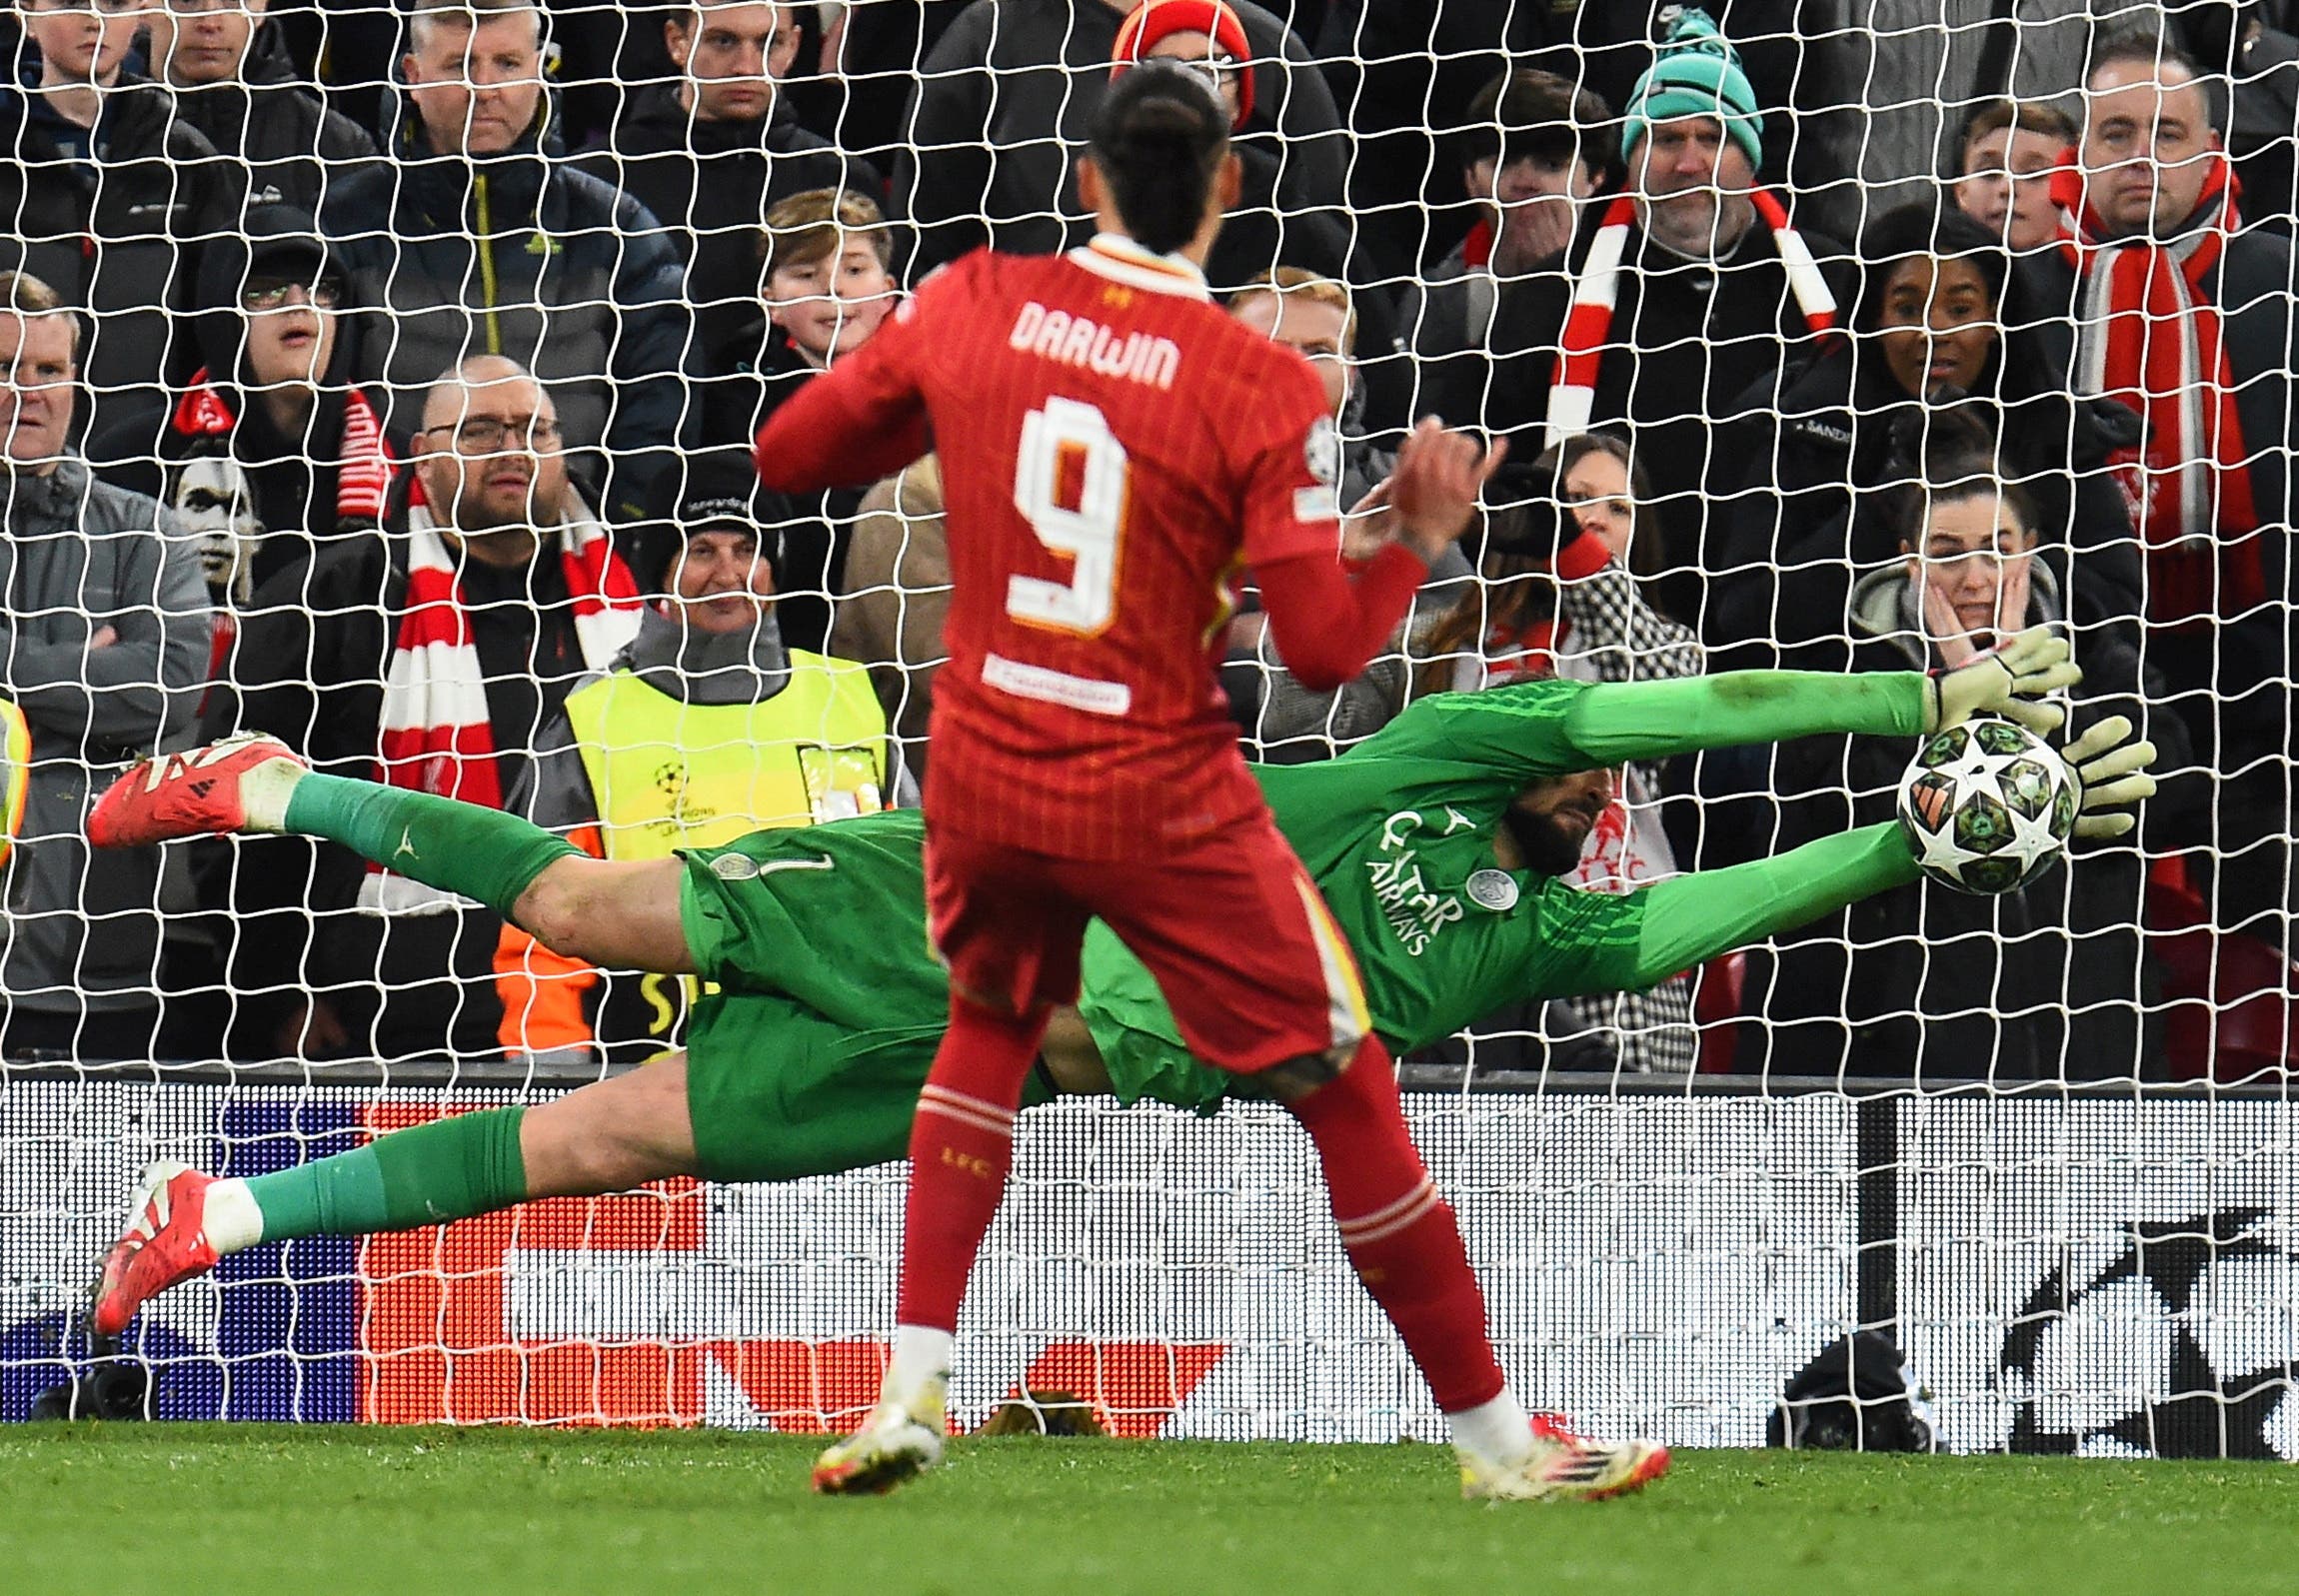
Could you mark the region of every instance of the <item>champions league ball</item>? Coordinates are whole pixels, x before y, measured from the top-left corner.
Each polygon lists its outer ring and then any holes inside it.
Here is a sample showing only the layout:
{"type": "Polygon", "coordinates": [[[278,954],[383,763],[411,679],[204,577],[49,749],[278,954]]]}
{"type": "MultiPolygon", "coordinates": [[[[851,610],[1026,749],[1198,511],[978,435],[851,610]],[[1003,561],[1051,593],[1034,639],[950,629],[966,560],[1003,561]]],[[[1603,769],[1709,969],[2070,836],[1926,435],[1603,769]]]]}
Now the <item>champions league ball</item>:
{"type": "Polygon", "coordinates": [[[2061,857],[2074,825],[2080,800],[2079,784],[2058,754],[2039,738],[2009,721],[1981,720],[1935,734],[1923,744],[1902,780],[1897,815],[1925,876],[1966,893],[1997,894],[2013,891],[2038,877],[2061,857]]]}

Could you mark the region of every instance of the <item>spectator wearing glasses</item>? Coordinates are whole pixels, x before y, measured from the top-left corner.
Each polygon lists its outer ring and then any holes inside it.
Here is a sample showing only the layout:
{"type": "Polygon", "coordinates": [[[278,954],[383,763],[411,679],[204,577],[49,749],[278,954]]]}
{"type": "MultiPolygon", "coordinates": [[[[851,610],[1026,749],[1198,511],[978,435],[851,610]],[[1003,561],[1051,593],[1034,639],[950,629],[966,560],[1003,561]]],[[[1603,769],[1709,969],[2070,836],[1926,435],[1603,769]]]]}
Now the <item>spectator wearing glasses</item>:
{"type": "Polygon", "coordinates": [[[2292,244],[2280,233],[2245,226],[2219,125],[2223,101],[2197,62],[2159,37],[2135,32],[2102,43],[2086,76],[2082,141],[2058,180],[2066,224],[2059,251],[2038,263],[2059,311],[2076,327],[2076,386],[2129,409],[2144,422],[2144,438],[2112,458],[2113,475],[2132,509],[2146,568],[2147,662],[2161,673],[2200,759],[2217,774],[2215,848],[2207,855],[2221,928],[2252,929],[2292,951],[2299,882],[2293,847],[2293,591],[2294,453],[2299,437],[2290,376],[2295,353],[2292,244]]]}
{"type": "MultiPolygon", "coordinates": [[[[229,682],[210,694],[205,733],[267,732],[325,769],[501,807],[576,681],[606,667],[639,630],[638,591],[602,524],[568,480],[560,424],[550,394],[516,362],[483,355],[466,361],[434,385],[423,406],[415,456],[388,537],[341,539],[260,588],[244,623],[229,682]]],[[[502,1017],[493,970],[501,920],[331,847],[269,837],[238,848],[237,869],[207,885],[211,906],[229,906],[239,933],[231,985],[241,996],[233,1045],[241,1054],[386,1057],[492,1052],[502,1017]]]]}
{"type": "Polygon", "coordinates": [[[126,416],[90,443],[89,452],[105,479],[163,500],[201,537],[201,561],[220,613],[244,609],[256,589],[310,554],[314,544],[379,527],[397,467],[375,404],[348,379],[355,364],[356,322],[347,312],[344,284],[307,213],[270,206],[252,211],[239,234],[216,242],[203,259],[197,336],[203,364],[182,393],[126,416]]]}
{"type": "MultiPolygon", "coordinates": [[[[1176,62],[1202,73],[1228,110],[1240,174],[1240,196],[1227,212],[1204,266],[1207,283],[1217,297],[1266,281],[1279,271],[1351,285],[1351,321],[1362,326],[1361,348],[1385,354],[1393,350],[1397,335],[1395,304],[1378,271],[1355,269],[1352,225],[1334,196],[1308,208],[1281,195],[1283,172],[1277,154],[1245,134],[1256,108],[1256,76],[1246,65],[1254,52],[1243,21],[1223,0],[1150,0],[1128,15],[1113,46],[1111,81],[1145,59],[1176,62]]],[[[1361,438],[1371,416],[1375,428],[1384,432],[1409,418],[1409,377],[1403,362],[1380,357],[1356,368],[1357,411],[1350,424],[1361,438]]]]}
{"type": "Polygon", "coordinates": [[[160,79],[173,92],[178,114],[227,159],[243,167],[249,206],[284,204],[315,213],[328,184],[378,154],[371,136],[350,119],[327,108],[314,87],[300,78],[277,27],[267,18],[270,0],[166,0],[148,10],[151,60],[160,79]]]}
{"type": "Polygon", "coordinates": [[[610,516],[631,520],[644,512],[646,483],[672,457],[687,428],[685,383],[690,327],[681,262],[656,220],[635,200],[561,160],[543,77],[544,15],[533,0],[423,0],[412,15],[389,161],[330,184],[320,228],[370,324],[357,374],[382,392],[394,434],[408,430],[436,374],[473,353],[493,353],[526,365],[548,386],[576,466],[610,516]]]}
{"type": "Polygon", "coordinates": [[[0,270],[21,269],[42,280],[71,308],[88,317],[78,367],[88,390],[87,426],[103,426],[113,408],[133,398],[147,399],[190,371],[188,317],[201,243],[228,233],[240,212],[237,183],[210,143],[177,113],[169,91],[143,78],[130,66],[135,37],[146,16],[145,0],[19,0],[25,46],[21,76],[0,81],[0,214],[8,228],[0,244],[0,270]]]}

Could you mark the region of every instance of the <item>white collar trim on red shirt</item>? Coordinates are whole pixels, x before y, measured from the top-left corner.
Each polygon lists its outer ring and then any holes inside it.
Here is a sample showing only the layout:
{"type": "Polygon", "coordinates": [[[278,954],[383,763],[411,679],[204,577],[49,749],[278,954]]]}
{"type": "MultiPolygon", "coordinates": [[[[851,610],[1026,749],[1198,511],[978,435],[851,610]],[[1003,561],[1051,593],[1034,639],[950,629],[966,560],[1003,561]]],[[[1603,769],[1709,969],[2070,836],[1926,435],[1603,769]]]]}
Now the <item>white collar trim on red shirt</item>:
{"type": "Polygon", "coordinates": [[[1068,252],[1072,262],[1105,278],[1147,291],[1199,300],[1210,300],[1210,293],[1200,269],[1179,254],[1156,254],[1124,235],[1105,232],[1097,234],[1088,246],[1068,252]]]}

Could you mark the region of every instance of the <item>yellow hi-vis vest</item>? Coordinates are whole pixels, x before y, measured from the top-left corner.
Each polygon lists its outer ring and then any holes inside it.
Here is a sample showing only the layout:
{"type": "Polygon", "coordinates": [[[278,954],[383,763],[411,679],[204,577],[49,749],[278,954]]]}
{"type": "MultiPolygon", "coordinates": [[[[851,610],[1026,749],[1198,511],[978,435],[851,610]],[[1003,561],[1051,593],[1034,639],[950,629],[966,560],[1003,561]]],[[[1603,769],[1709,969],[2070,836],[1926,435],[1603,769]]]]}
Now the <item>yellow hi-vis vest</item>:
{"type": "Polygon", "coordinates": [[[604,857],[637,859],[666,856],[679,847],[719,845],[760,828],[806,825],[883,808],[889,728],[864,666],[793,649],[788,684],[771,699],[752,705],[695,705],[667,696],[630,672],[614,672],[570,695],[565,707],[596,802],[604,857]]]}

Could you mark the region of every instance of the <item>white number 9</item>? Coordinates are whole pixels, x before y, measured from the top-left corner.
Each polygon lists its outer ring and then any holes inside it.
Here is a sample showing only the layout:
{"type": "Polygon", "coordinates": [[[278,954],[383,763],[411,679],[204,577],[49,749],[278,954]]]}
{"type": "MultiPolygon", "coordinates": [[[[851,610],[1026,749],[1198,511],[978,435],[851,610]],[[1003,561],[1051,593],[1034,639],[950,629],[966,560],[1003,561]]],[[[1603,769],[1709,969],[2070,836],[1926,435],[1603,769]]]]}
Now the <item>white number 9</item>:
{"type": "Polygon", "coordinates": [[[1042,408],[1026,415],[1018,455],[1014,502],[1044,547],[1075,562],[1069,584],[1017,575],[1010,578],[1007,612],[1026,624],[1087,636],[1100,634],[1113,618],[1130,464],[1127,451],[1111,431],[1102,410],[1091,404],[1051,396],[1042,408]],[[1071,477],[1077,482],[1075,507],[1061,502],[1063,485],[1071,477]]]}

